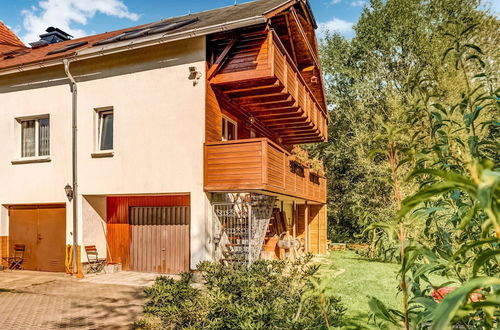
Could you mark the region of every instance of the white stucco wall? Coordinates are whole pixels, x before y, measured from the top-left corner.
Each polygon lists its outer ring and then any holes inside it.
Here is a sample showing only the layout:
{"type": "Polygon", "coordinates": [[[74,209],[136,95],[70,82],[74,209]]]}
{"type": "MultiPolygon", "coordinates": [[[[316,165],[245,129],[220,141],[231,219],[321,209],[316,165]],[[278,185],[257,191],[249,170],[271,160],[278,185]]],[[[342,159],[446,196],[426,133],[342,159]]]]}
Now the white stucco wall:
{"type": "MultiPolygon", "coordinates": [[[[199,37],[139,50],[71,64],[71,70],[78,82],[78,152],[79,218],[92,213],[88,200],[84,201],[83,195],[151,194],[186,193],[191,194],[191,262],[193,266],[210,256],[206,221],[209,202],[203,190],[203,146],[205,131],[205,38],[199,37]],[[109,158],[92,158],[91,154],[95,151],[95,108],[114,107],[114,156],[109,158]],[[189,66],[194,66],[204,74],[196,86],[189,78],[189,66]]],[[[0,205],[17,204],[66,202],[63,186],[71,182],[71,95],[61,67],[47,71],[48,78],[43,75],[28,74],[19,81],[0,79],[0,198],[0,205]],[[11,160],[19,158],[19,125],[14,118],[39,114],[50,114],[51,161],[44,163],[22,164],[12,165],[11,160]],[[42,83],[38,85],[32,85],[35,80],[42,83]]],[[[67,207],[67,242],[72,243],[71,207],[67,207]]],[[[85,233],[83,222],[79,221],[79,233],[85,233]]],[[[9,220],[1,213],[0,223],[5,223],[9,220]]],[[[87,241],[80,236],[80,244],[87,241]]],[[[93,215],[88,219],[97,220],[93,215]]]]}
{"type": "MultiPolygon", "coordinates": [[[[92,196],[88,195],[83,197],[82,202],[82,228],[82,236],[83,246],[91,245],[95,245],[98,252],[99,258],[107,256],[106,233],[107,230],[106,225],[106,196],[92,196]]],[[[85,255],[83,258],[86,261],[85,255]]]]}

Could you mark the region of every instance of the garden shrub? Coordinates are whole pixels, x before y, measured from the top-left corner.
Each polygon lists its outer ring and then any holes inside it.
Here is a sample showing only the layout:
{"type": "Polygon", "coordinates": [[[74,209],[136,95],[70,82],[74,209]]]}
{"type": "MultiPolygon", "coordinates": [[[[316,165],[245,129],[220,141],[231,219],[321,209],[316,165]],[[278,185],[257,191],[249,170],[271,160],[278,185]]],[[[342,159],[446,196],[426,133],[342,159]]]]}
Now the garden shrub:
{"type": "Polygon", "coordinates": [[[177,281],[169,277],[163,276],[157,277],[153,286],[144,290],[148,300],[144,308],[145,318],[136,324],[136,328],[154,329],[158,327],[152,325],[158,323],[157,318],[161,319],[161,325],[174,325],[178,328],[186,329],[192,327],[197,328],[205,318],[207,309],[206,302],[202,297],[201,291],[191,286],[192,280],[192,275],[188,273],[181,274],[181,279],[177,281]]]}
{"type": "Polygon", "coordinates": [[[320,329],[339,324],[341,318],[345,311],[338,298],[318,288],[319,279],[316,275],[319,266],[310,265],[310,257],[294,262],[257,260],[252,266],[225,266],[217,263],[205,262],[199,264],[198,268],[202,273],[203,280],[205,285],[203,289],[193,288],[190,274],[184,274],[179,282],[165,277],[159,277],[153,286],[145,291],[149,300],[145,307],[145,317],[136,324],[136,328],[152,329],[148,319],[161,318],[162,328],[180,329],[320,329]]]}

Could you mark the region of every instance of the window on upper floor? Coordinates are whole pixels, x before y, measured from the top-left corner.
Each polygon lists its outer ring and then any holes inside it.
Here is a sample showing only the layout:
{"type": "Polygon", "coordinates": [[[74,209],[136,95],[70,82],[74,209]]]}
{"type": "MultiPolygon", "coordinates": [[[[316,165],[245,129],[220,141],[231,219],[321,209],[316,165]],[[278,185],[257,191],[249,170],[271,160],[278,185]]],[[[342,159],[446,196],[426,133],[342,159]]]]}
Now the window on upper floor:
{"type": "Polygon", "coordinates": [[[45,116],[17,119],[21,127],[21,157],[24,158],[44,156],[50,156],[50,122],[49,117],[45,115],[45,116]]]}
{"type": "Polygon", "coordinates": [[[96,151],[113,151],[113,143],[114,115],[112,107],[104,109],[96,110],[97,114],[96,127],[96,151]]]}
{"type": "Polygon", "coordinates": [[[236,140],[237,138],[237,123],[233,120],[225,116],[222,116],[222,139],[223,141],[236,140]]]}

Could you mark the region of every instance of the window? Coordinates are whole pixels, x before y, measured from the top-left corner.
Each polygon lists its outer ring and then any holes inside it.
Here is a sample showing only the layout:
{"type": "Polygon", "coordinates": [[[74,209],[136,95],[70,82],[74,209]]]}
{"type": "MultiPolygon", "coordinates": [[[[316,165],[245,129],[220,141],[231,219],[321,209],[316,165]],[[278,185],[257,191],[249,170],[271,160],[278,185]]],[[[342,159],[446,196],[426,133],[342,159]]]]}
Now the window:
{"type": "Polygon", "coordinates": [[[23,158],[45,156],[50,156],[50,124],[49,117],[39,117],[41,118],[23,119],[18,120],[21,126],[21,157],[23,158]]]}
{"type": "Polygon", "coordinates": [[[97,151],[109,151],[113,150],[113,110],[102,110],[97,112],[98,117],[97,124],[97,151]]]}
{"type": "Polygon", "coordinates": [[[236,122],[232,120],[225,116],[223,116],[222,119],[222,139],[223,141],[236,140],[237,138],[237,126],[236,122]]]}

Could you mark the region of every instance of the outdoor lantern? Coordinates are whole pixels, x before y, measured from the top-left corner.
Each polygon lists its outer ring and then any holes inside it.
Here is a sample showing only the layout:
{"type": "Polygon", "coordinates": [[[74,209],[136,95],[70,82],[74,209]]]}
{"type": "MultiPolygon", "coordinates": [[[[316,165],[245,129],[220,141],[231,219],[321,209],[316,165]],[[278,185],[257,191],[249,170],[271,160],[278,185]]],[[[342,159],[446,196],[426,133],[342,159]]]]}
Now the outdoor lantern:
{"type": "Polygon", "coordinates": [[[200,79],[202,75],[203,74],[199,71],[197,69],[195,66],[190,66],[189,69],[189,74],[190,72],[189,78],[190,80],[194,80],[193,82],[193,86],[195,86],[198,82],[200,79]]]}
{"type": "Polygon", "coordinates": [[[70,202],[72,201],[73,197],[73,191],[72,187],[68,184],[67,184],[64,189],[67,197],[70,202]]]}

